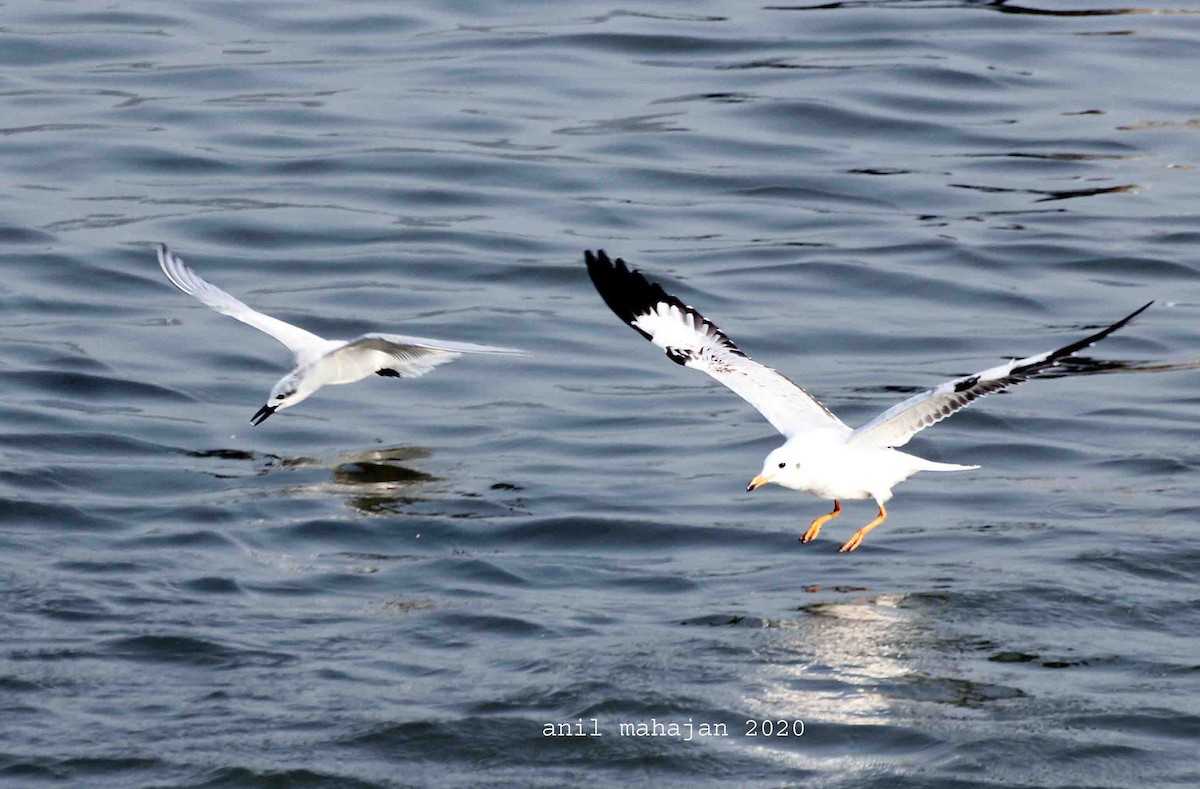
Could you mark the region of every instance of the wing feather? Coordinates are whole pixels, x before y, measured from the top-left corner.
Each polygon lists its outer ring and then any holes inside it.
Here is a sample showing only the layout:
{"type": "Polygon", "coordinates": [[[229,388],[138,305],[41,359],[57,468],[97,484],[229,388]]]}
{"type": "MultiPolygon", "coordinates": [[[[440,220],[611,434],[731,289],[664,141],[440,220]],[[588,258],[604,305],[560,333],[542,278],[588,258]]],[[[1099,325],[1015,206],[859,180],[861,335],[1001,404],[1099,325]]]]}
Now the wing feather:
{"type": "Polygon", "coordinates": [[[849,440],[851,444],[863,446],[892,447],[903,446],[918,432],[942,420],[980,398],[1039,376],[1071,374],[1071,368],[1063,365],[1063,361],[1120,329],[1154,303],[1149,302],[1121,320],[1094,334],[1059,349],[1016,360],[947,382],[912,397],[892,407],[855,431],[849,440]]]}
{"type": "Polygon", "coordinates": [[[201,278],[163,244],[158,244],[158,257],[162,270],[170,281],[179,289],[219,313],[230,316],[267,334],[286,346],[298,356],[326,342],[322,338],[298,327],[254,310],[236,298],[201,278]]]}
{"type": "Polygon", "coordinates": [[[357,380],[382,369],[394,370],[398,377],[413,378],[422,376],[441,365],[457,359],[465,353],[499,355],[528,355],[524,352],[515,349],[392,334],[370,333],[355,339],[327,353],[322,359],[333,365],[339,379],[357,380]]]}
{"type": "Polygon", "coordinates": [[[664,350],[669,358],[678,364],[705,372],[750,403],[783,435],[788,436],[810,429],[849,429],[820,402],[781,374],[750,359],[718,328],[693,309],[667,293],[656,283],[650,283],[639,271],[629,269],[622,258],[612,262],[602,249],[595,254],[586,250],[585,259],[591,280],[606,303],[615,314],[650,341],[664,350]]]}

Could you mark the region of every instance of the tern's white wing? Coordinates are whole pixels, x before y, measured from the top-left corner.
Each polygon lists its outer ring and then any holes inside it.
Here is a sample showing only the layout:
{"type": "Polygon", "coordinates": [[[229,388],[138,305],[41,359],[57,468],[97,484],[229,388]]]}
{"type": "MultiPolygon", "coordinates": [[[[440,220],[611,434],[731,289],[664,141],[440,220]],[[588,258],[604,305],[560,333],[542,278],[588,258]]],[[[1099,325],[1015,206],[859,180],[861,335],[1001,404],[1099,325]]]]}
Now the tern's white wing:
{"type": "Polygon", "coordinates": [[[650,283],[638,270],[630,270],[622,259],[612,262],[602,250],[595,255],[587,251],[585,257],[590,277],[606,304],[623,320],[649,340],[663,349],[673,362],[705,372],[750,403],[783,435],[788,436],[810,429],[839,429],[848,433],[849,429],[821,403],[783,375],[750,359],[721,331],[697,312],[663,290],[660,285],[650,283]]]}
{"type": "Polygon", "coordinates": [[[178,288],[217,312],[227,315],[260,330],[279,341],[299,356],[304,351],[310,351],[326,342],[322,338],[298,327],[256,311],[234,297],[201,278],[164,245],[160,244],[157,249],[160,266],[170,281],[178,288]]]}
{"type": "Polygon", "coordinates": [[[851,444],[860,446],[891,447],[903,446],[918,432],[936,423],[981,397],[1047,373],[1070,373],[1069,369],[1061,366],[1061,361],[1099,341],[1121,328],[1150,306],[1151,301],[1128,316],[1097,333],[1059,349],[1012,361],[969,376],[958,378],[916,395],[890,408],[865,425],[855,430],[850,439],[851,444]]]}
{"type": "Polygon", "coordinates": [[[527,355],[522,351],[506,348],[399,335],[370,333],[355,339],[325,354],[318,363],[328,366],[335,381],[357,380],[373,373],[408,378],[420,377],[440,365],[451,361],[466,353],[501,355],[527,355]]]}

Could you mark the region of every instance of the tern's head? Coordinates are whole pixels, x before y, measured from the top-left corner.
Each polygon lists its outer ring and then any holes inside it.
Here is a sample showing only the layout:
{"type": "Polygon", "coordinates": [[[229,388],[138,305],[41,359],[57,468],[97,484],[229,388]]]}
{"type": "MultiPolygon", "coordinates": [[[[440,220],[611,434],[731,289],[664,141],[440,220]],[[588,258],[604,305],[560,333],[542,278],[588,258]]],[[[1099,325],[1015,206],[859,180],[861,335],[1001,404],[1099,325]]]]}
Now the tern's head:
{"type": "Polygon", "coordinates": [[[295,405],[307,398],[313,392],[311,388],[301,386],[302,381],[301,376],[293,372],[278,381],[273,388],[266,403],[251,419],[252,424],[259,425],[278,410],[285,409],[295,405]]]}
{"type": "Polygon", "coordinates": [[[771,483],[794,489],[803,489],[806,475],[796,448],[785,444],[771,452],[766,458],[761,472],[748,484],[747,491],[753,490],[766,484],[771,483]]]}

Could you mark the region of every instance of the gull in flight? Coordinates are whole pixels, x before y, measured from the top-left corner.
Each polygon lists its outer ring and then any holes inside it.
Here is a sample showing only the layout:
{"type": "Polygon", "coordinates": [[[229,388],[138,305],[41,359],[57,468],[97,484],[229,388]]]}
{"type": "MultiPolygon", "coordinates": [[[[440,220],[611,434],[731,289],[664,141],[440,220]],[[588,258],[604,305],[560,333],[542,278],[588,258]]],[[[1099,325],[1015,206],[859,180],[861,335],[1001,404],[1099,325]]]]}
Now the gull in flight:
{"type": "Polygon", "coordinates": [[[618,258],[614,263],[603,251],[586,252],[585,260],[593,285],[616,315],[665,352],[672,362],[705,372],[753,405],[787,440],[765,458],[762,471],[750,481],[747,491],[772,483],[834,501],[832,511],[815,519],[800,540],[806,543],[816,539],[825,523],[841,515],[841,500],[875,499],[879,515],[860,529],[841,547],[841,553],[856,550],[867,534],[887,519],[885,504],[891,497],[893,487],[919,471],[966,471],[979,466],[934,462],[897,450],[919,432],[980,398],[1046,373],[1063,374],[1070,371],[1061,362],[1123,327],[1153,303],[1148,303],[1126,317],[1099,332],[1058,349],[1015,360],[941,384],[893,406],[856,430],[849,427],[813,396],[776,371],[749,358],[720,329],[618,258]]]}
{"type": "Polygon", "coordinates": [[[391,334],[369,333],[348,341],[327,340],[305,330],[254,310],[236,298],[201,278],[163,244],[158,246],[158,257],[162,270],[174,286],[217,312],[232,317],[269,335],[291,350],[295,357],[295,367],[274,385],[266,403],[250,420],[256,427],[278,410],[295,406],[324,386],[356,382],[372,374],[389,377],[417,378],[465,353],[514,355],[527,355],[520,350],[391,334]]]}

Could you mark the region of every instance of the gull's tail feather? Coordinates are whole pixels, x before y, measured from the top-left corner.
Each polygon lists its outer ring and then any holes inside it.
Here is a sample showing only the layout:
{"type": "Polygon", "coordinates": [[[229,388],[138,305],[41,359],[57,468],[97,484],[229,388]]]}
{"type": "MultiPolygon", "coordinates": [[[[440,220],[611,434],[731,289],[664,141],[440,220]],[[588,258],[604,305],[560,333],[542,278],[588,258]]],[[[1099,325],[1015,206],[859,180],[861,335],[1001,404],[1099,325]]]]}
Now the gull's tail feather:
{"type": "Polygon", "coordinates": [[[922,464],[919,470],[924,471],[946,472],[965,471],[979,469],[980,465],[965,465],[944,463],[926,460],[921,458],[922,464]]]}

